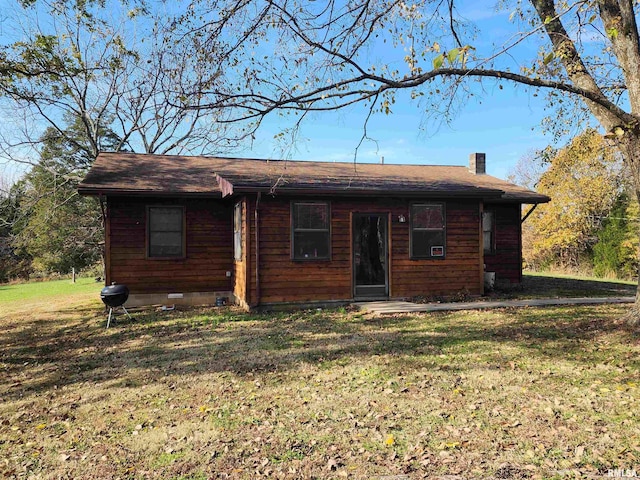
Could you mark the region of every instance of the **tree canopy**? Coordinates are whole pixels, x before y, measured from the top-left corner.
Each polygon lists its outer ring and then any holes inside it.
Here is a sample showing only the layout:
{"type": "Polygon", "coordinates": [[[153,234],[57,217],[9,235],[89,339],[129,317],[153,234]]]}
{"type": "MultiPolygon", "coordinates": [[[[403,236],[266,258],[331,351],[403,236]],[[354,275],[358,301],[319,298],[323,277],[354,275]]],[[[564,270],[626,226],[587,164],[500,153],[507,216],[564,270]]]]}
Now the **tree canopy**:
{"type": "Polygon", "coordinates": [[[525,236],[529,241],[525,249],[525,256],[529,263],[539,267],[551,262],[563,268],[576,268],[580,264],[581,256],[588,252],[598,241],[597,233],[603,225],[603,219],[607,217],[624,192],[622,160],[615,150],[607,147],[602,136],[593,130],[587,130],[551,158],[548,168],[540,177],[537,183],[537,190],[552,197],[552,202],[539,206],[527,222],[525,229],[525,236]]]}
{"type": "Polygon", "coordinates": [[[0,161],[27,162],[37,158],[45,130],[52,128],[62,135],[66,133],[65,118],[78,118],[86,143],[75,145],[93,159],[101,151],[100,132],[109,128],[120,140],[109,148],[150,153],[217,153],[235,145],[237,140],[230,132],[231,128],[222,126],[217,121],[224,112],[200,109],[201,97],[196,95],[178,100],[175,85],[185,81],[198,86],[212,69],[199,64],[171,36],[170,20],[166,19],[162,11],[120,2],[50,2],[45,0],[36,2],[8,3],[2,14],[14,22],[4,21],[0,52],[0,106],[8,120],[0,123],[0,161]]]}
{"type": "Polygon", "coordinates": [[[512,26],[513,35],[494,44],[480,40],[491,38],[493,32],[480,32],[464,15],[471,5],[457,1],[352,0],[323,2],[282,0],[209,0],[195,3],[179,22],[186,38],[193,38],[196,54],[207,64],[224,65],[225,79],[243,78],[242,84],[232,81],[213,81],[205,92],[185,87],[186,96],[205,93],[209,101],[204,107],[232,107],[235,118],[259,119],[274,110],[322,111],[339,109],[355,103],[365,103],[374,111],[391,112],[397,92],[407,90],[427,114],[449,114],[455,102],[465,98],[472,82],[491,80],[502,82],[508,81],[548,90],[552,104],[566,113],[576,113],[566,105],[573,99],[581,102],[607,131],[620,133],[636,127],[640,87],[635,85],[640,57],[633,1],[588,1],[556,2],[545,0],[500,3],[498,8],[505,10],[504,21],[512,26]],[[537,53],[527,58],[528,51],[520,47],[525,43],[538,45],[537,53]]]}

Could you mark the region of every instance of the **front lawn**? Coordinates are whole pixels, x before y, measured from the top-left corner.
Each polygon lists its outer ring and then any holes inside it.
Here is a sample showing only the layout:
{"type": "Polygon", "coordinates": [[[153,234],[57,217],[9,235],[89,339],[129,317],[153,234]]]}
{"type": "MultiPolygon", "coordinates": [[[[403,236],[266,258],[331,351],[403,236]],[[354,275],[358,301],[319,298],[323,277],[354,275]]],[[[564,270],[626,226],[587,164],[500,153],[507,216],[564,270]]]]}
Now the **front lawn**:
{"type": "Polygon", "coordinates": [[[55,310],[57,303],[61,301],[67,304],[70,299],[84,301],[91,293],[99,299],[99,293],[104,284],[92,278],[81,278],[74,283],[69,279],[23,283],[7,284],[0,284],[0,316],[2,313],[27,311],[32,308],[48,307],[55,310]]]}
{"type": "Polygon", "coordinates": [[[457,475],[463,478],[603,478],[613,469],[635,469],[640,475],[640,337],[618,319],[628,306],[568,307],[372,317],[342,310],[253,315],[226,309],[199,309],[169,312],[138,312],[134,323],[122,318],[113,329],[104,329],[106,317],[96,293],[89,298],[57,301],[55,311],[48,305],[0,313],[0,475],[9,478],[166,478],[183,479],[276,477],[281,478],[404,478],[457,475]]]}

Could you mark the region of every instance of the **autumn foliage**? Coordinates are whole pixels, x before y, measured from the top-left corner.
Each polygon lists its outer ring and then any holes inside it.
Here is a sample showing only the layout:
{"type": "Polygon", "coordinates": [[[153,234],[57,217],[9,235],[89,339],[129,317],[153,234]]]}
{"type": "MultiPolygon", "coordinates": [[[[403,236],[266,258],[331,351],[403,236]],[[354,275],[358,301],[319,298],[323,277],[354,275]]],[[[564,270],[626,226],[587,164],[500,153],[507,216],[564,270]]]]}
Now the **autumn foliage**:
{"type": "Polygon", "coordinates": [[[637,203],[631,201],[620,154],[595,130],[588,130],[573,140],[550,159],[550,163],[538,181],[537,190],[552,197],[553,201],[548,204],[540,205],[523,226],[523,254],[529,267],[536,269],[555,268],[592,273],[602,276],[613,276],[628,277],[634,274],[637,261],[637,242],[634,235],[637,215],[637,203]]]}

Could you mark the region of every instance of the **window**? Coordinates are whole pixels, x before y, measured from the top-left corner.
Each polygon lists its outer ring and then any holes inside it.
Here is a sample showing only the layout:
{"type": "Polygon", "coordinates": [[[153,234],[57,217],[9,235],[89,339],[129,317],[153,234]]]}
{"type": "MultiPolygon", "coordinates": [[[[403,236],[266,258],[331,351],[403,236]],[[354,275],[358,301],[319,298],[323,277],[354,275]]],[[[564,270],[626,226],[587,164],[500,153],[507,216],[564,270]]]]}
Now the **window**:
{"type": "Polygon", "coordinates": [[[484,246],[484,254],[490,254],[495,253],[495,212],[491,211],[484,211],[482,215],[483,242],[484,246]]]}
{"type": "Polygon", "coordinates": [[[242,202],[237,202],[234,208],[234,256],[235,260],[242,260],[242,202]]]}
{"type": "Polygon", "coordinates": [[[154,258],[177,258],[184,257],[184,207],[166,206],[156,206],[152,207],[148,207],[147,214],[148,224],[148,256],[154,258]]]}
{"type": "Polygon", "coordinates": [[[309,260],[330,259],[330,213],[329,204],[325,202],[304,203],[301,202],[292,204],[292,258],[296,260],[309,260]]]}
{"type": "Polygon", "coordinates": [[[445,213],[443,204],[414,204],[411,208],[411,258],[445,258],[445,213]]]}

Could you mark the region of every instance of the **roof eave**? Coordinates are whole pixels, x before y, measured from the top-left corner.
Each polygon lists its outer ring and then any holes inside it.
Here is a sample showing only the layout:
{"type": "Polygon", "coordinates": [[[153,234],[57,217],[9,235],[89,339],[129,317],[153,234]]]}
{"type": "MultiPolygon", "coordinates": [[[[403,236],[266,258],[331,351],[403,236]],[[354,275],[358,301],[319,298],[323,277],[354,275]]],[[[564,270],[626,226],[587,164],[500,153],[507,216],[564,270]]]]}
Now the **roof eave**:
{"type": "Polygon", "coordinates": [[[491,199],[489,203],[498,203],[503,204],[510,203],[531,204],[529,205],[547,203],[551,201],[550,197],[544,195],[532,196],[509,196],[491,199]]]}
{"type": "Polygon", "coordinates": [[[500,198],[505,192],[502,190],[493,189],[433,190],[422,189],[418,190],[397,190],[375,189],[337,188],[326,188],[322,187],[314,188],[295,188],[279,187],[275,189],[269,187],[233,186],[233,194],[259,193],[289,195],[322,195],[351,196],[370,196],[372,195],[390,197],[418,197],[441,198],[445,197],[466,198],[500,198]]]}
{"type": "Polygon", "coordinates": [[[216,198],[222,198],[222,194],[218,191],[204,192],[192,192],[168,191],[129,189],[111,188],[84,186],[80,185],[78,188],[78,194],[85,196],[124,196],[147,197],[185,197],[216,198]]]}

